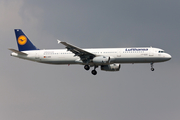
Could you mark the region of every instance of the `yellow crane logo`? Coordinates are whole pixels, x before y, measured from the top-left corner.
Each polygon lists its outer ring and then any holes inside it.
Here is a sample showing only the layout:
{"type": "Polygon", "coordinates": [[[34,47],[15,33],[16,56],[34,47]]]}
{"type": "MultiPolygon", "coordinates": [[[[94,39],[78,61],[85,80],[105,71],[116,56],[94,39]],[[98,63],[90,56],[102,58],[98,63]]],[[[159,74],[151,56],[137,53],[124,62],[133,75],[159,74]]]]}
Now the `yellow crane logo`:
{"type": "Polygon", "coordinates": [[[26,44],[27,40],[27,38],[23,35],[22,35],[18,37],[18,44],[22,45],[26,44]]]}

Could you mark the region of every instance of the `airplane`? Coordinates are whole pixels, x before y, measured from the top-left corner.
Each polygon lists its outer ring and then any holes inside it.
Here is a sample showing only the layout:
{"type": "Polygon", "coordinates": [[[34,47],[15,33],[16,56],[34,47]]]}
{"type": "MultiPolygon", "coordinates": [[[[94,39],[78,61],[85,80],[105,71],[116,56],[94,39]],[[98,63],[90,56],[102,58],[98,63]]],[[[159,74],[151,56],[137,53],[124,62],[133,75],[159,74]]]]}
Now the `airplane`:
{"type": "Polygon", "coordinates": [[[75,64],[84,65],[84,70],[89,70],[91,66],[95,68],[90,72],[94,75],[98,74],[97,73],[96,69],[100,66],[101,70],[106,71],[119,71],[121,66],[121,64],[130,63],[134,64],[135,63],[150,63],[151,67],[151,71],[155,70],[153,66],[154,63],[167,61],[171,59],[171,55],[167,53],[166,54],[164,50],[158,48],[148,47],[142,47],[120,48],[96,48],[82,49],[76,46],[66,42],[63,42],[59,40],[57,40],[58,44],[60,44],[64,45],[66,49],[50,49],[46,50],[44,49],[40,50],[35,46],[33,44],[23,32],[21,29],[14,29],[18,47],[19,50],[12,49],[8,49],[12,51],[11,56],[12,56],[23,59],[38,62],[40,63],[53,64],[61,65],[66,64],[66,65],[75,64]]]}

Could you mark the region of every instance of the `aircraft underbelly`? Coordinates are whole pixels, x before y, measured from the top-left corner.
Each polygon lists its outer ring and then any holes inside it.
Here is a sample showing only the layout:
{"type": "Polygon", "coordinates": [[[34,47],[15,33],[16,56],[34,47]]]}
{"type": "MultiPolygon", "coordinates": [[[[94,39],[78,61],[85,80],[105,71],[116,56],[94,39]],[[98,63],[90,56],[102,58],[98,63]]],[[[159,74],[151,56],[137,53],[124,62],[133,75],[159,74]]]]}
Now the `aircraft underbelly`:
{"type": "Polygon", "coordinates": [[[162,59],[158,58],[151,58],[146,57],[142,58],[117,58],[115,61],[115,63],[144,63],[157,62],[163,62],[164,61],[162,57],[162,59]]]}
{"type": "Polygon", "coordinates": [[[63,57],[53,57],[55,58],[52,57],[50,58],[45,58],[41,59],[40,63],[41,61],[41,63],[54,64],[75,64],[75,58],[71,58],[67,57],[69,58],[63,57]]]}

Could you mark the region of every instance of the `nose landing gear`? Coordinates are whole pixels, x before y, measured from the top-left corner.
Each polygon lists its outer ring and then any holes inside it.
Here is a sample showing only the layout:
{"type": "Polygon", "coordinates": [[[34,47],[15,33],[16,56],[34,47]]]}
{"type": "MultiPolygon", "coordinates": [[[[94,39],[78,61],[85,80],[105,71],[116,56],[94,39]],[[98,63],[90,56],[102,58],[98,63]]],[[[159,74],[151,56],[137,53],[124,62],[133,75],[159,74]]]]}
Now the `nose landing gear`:
{"type": "Polygon", "coordinates": [[[151,71],[152,71],[156,70],[153,68],[153,61],[151,64],[151,71]]]}
{"type": "Polygon", "coordinates": [[[151,68],[151,71],[154,71],[154,68],[151,68]]]}

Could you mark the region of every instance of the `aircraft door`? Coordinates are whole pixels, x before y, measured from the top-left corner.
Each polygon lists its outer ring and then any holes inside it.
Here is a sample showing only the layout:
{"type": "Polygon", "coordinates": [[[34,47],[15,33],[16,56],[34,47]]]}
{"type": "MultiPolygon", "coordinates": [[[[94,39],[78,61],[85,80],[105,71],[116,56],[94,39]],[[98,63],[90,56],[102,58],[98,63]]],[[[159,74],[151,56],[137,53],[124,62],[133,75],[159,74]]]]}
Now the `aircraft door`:
{"type": "Polygon", "coordinates": [[[151,47],[149,50],[151,50],[149,52],[149,56],[154,56],[154,51],[151,47]]]}
{"type": "Polygon", "coordinates": [[[39,58],[40,54],[39,56],[40,52],[38,50],[35,54],[35,59],[38,61],[40,61],[40,56],[39,58]]]}
{"type": "Polygon", "coordinates": [[[121,57],[121,51],[118,51],[117,53],[117,57],[121,57]]]}

